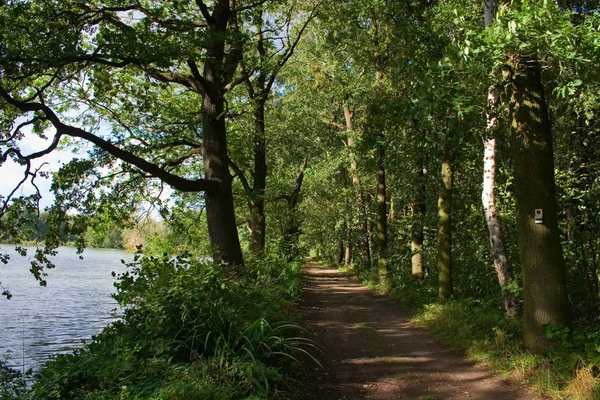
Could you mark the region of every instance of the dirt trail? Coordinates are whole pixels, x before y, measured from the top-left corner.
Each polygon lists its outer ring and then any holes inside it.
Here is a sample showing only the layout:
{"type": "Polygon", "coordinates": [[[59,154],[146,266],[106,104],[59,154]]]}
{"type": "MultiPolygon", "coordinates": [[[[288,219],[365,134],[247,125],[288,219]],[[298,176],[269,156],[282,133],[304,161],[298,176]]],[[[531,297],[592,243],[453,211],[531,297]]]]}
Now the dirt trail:
{"type": "Polygon", "coordinates": [[[541,398],[492,374],[486,369],[466,360],[460,353],[446,349],[422,329],[410,323],[410,313],[397,307],[384,297],[375,294],[356,281],[335,270],[310,262],[305,271],[305,288],[300,300],[300,311],[303,322],[313,328],[315,334],[312,338],[325,353],[318,356],[325,369],[318,368],[315,364],[308,364],[306,381],[301,388],[300,399],[422,399],[426,400],[443,399],[530,399],[541,398]]]}

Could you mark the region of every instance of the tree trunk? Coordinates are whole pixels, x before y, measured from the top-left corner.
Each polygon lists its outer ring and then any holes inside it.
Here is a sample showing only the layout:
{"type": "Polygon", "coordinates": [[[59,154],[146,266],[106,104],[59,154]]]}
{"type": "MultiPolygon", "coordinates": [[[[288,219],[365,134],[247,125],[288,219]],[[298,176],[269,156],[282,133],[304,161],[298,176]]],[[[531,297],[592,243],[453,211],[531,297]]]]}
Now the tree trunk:
{"type": "Polygon", "coordinates": [[[547,324],[570,324],[570,316],[567,295],[565,271],[557,221],[556,195],[551,131],[538,62],[530,57],[521,55],[512,55],[504,72],[510,97],[510,110],[513,130],[510,144],[514,153],[514,171],[519,251],[523,280],[524,310],[523,331],[525,344],[531,351],[541,351],[546,349],[553,343],[542,335],[542,327],[547,324]],[[543,223],[535,223],[534,214],[536,209],[543,209],[543,223]]]}
{"type": "Polygon", "coordinates": [[[373,221],[371,217],[368,212],[368,205],[373,204],[373,196],[368,192],[363,198],[364,200],[363,207],[365,215],[366,225],[366,241],[368,252],[368,254],[363,254],[363,258],[364,257],[368,256],[368,260],[365,264],[364,260],[362,264],[368,267],[373,264],[374,247],[373,249],[374,244],[372,239],[373,237],[373,221]]]}
{"type": "Polygon", "coordinates": [[[388,241],[387,226],[386,191],[385,168],[384,162],[385,160],[385,147],[380,144],[379,151],[377,177],[377,242],[379,279],[382,290],[387,291],[389,288],[389,275],[387,255],[387,245],[388,241]]]}
{"type": "Polygon", "coordinates": [[[452,270],[451,237],[451,215],[453,180],[453,164],[451,147],[451,141],[447,140],[444,151],[444,157],[441,170],[441,180],[440,193],[438,203],[438,245],[437,249],[438,265],[438,300],[443,301],[448,300],[453,293],[452,270]]]}
{"type": "Polygon", "coordinates": [[[296,216],[296,209],[299,196],[301,189],[305,171],[307,167],[307,160],[306,158],[300,168],[300,170],[295,179],[293,189],[287,198],[288,200],[288,207],[289,219],[283,233],[284,240],[289,250],[293,251],[293,249],[297,248],[300,230],[300,225],[297,217],[296,216]]]}
{"type": "Polygon", "coordinates": [[[496,144],[496,140],[492,138],[484,140],[484,173],[482,197],[482,201],[487,224],[490,236],[490,241],[494,264],[504,302],[505,312],[511,318],[516,316],[516,301],[515,296],[511,294],[508,287],[510,279],[507,256],[502,238],[502,230],[495,202],[496,144]]]}
{"type": "Polygon", "coordinates": [[[345,247],[344,264],[347,266],[351,264],[352,260],[352,230],[350,221],[347,218],[344,225],[345,231],[345,247]]]}
{"type": "MultiPolygon", "coordinates": [[[[244,262],[237,229],[232,190],[232,177],[229,171],[229,161],[227,149],[226,126],[224,118],[224,104],[223,89],[232,74],[225,62],[227,58],[225,50],[225,33],[228,29],[228,25],[237,25],[236,16],[231,13],[230,3],[226,0],[217,0],[214,4],[210,27],[214,36],[207,49],[202,76],[204,80],[202,98],[202,136],[202,150],[205,178],[218,181],[221,185],[217,192],[205,192],[205,196],[208,232],[213,251],[213,258],[215,262],[224,262],[230,273],[236,273],[243,272],[244,262]]],[[[237,54],[233,50],[230,54],[237,54]]]]}
{"type": "Polygon", "coordinates": [[[412,207],[412,214],[413,218],[411,230],[411,247],[412,257],[411,261],[412,267],[412,275],[422,281],[424,278],[424,266],[423,243],[424,238],[423,229],[423,220],[426,206],[425,199],[425,189],[426,191],[424,176],[423,154],[422,144],[419,144],[419,157],[418,170],[415,178],[414,187],[414,198],[412,207]]]}
{"type": "Polygon", "coordinates": [[[250,202],[251,222],[250,226],[251,230],[251,250],[256,253],[262,252],[265,247],[265,240],[266,221],[264,211],[264,196],[266,185],[267,168],[266,161],[265,117],[265,102],[263,98],[257,100],[254,112],[254,160],[253,185],[250,202]]]}
{"type": "Polygon", "coordinates": [[[361,258],[362,262],[365,266],[369,266],[370,264],[371,255],[369,245],[369,237],[365,199],[362,190],[358,173],[358,167],[354,150],[355,138],[354,140],[352,113],[346,101],[344,104],[344,115],[346,126],[348,146],[350,150],[351,163],[350,167],[352,176],[352,181],[356,192],[357,202],[357,214],[359,221],[360,232],[359,237],[361,248],[361,258]]]}
{"type": "Polygon", "coordinates": [[[243,268],[244,263],[236,224],[232,190],[232,177],[229,171],[228,162],[225,121],[220,116],[224,109],[224,102],[222,97],[212,98],[205,94],[202,98],[203,104],[203,154],[205,178],[220,181],[220,189],[217,193],[207,192],[205,194],[207,221],[210,241],[213,248],[213,257],[215,262],[225,262],[234,273],[243,268]]]}
{"type": "MultiPolygon", "coordinates": [[[[484,169],[482,199],[484,211],[490,237],[491,248],[494,260],[494,264],[501,290],[506,314],[512,318],[516,316],[517,309],[515,296],[511,294],[508,287],[510,279],[509,267],[504,244],[502,237],[502,229],[495,202],[496,149],[496,141],[495,136],[497,125],[497,119],[494,114],[498,103],[498,94],[492,85],[488,90],[488,102],[487,129],[490,136],[484,140],[484,169]]],[[[483,0],[485,25],[488,29],[493,23],[497,15],[498,4],[496,0],[483,0]]]]}

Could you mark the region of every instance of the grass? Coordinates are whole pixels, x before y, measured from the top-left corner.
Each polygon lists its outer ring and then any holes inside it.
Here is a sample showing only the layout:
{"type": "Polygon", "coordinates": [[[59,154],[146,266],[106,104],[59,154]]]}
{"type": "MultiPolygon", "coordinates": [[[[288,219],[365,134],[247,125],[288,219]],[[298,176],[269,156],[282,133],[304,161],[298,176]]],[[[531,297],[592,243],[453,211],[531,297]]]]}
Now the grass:
{"type": "Polygon", "coordinates": [[[530,353],[522,345],[520,339],[520,322],[506,318],[501,311],[475,307],[466,300],[453,300],[443,304],[431,304],[426,306],[414,317],[413,321],[423,326],[452,347],[464,350],[469,358],[486,365],[503,374],[528,383],[535,390],[554,399],[591,399],[596,400],[600,399],[600,382],[595,365],[581,359],[573,370],[562,367],[556,353],[540,355],[530,353]]]}

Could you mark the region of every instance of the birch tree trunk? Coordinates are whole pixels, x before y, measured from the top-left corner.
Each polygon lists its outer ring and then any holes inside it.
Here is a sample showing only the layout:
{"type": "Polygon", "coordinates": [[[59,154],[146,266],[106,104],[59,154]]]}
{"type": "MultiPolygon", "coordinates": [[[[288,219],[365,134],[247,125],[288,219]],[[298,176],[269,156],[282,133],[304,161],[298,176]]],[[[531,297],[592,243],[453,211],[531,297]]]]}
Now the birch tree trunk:
{"type": "MultiPolygon", "coordinates": [[[[510,317],[515,317],[517,309],[515,296],[510,293],[509,288],[510,278],[508,261],[504,244],[502,238],[502,229],[495,202],[496,150],[496,139],[492,137],[484,139],[484,168],[483,181],[482,202],[487,225],[490,237],[490,243],[494,261],[494,265],[500,286],[506,314],[510,317]]],[[[497,97],[492,87],[490,89],[488,98],[490,107],[495,107],[497,97]]],[[[488,113],[488,130],[493,130],[496,125],[495,118],[488,113]]]]}
{"type": "MultiPolygon", "coordinates": [[[[492,253],[494,261],[494,265],[500,286],[506,314],[512,318],[516,316],[516,297],[509,292],[510,275],[508,261],[504,244],[502,237],[502,229],[496,206],[495,197],[496,153],[496,144],[495,131],[497,127],[497,119],[493,114],[498,104],[498,94],[492,85],[488,90],[488,106],[487,123],[488,137],[484,139],[484,166],[482,200],[486,221],[488,228],[492,253]]],[[[490,27],[496,17],[498,5],[496,0],[484,0],[484,8],[485,26],[490,27]]]]}

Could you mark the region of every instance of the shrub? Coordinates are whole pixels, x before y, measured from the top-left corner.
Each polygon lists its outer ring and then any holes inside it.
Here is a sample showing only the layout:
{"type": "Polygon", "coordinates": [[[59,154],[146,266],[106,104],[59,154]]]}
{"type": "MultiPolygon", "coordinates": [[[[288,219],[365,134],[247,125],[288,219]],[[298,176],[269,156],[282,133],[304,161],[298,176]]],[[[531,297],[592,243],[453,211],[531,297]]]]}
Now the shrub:
{"type": "Polygon", "coordinates": [[[287,286],[297,280],[295,267],[269,258],[263,264],[257,260],[249,264],[247,276],[234,278],[226,275],[223,268],[187,255],[164,257],[138,257],[128,265],[128,271],[118,277],[116,299],[125,310],[122,320],[106,328],[85,347],[67,355],[58,355],[41,371],[30,394],[31,398],[58,399],[97,399],[112,398],[135,399],[210,399],[243,398],[253,395],[263,398],[270,396],[286,384],[283,372],[297,361],[295,354],[302,349],[303,341],[296,337],[299,327],[284,321],[285,314],[281,305],[284,298],[289,298],[295,290],[287,286]]]}
{"type": "Polygon", "coordinates": [[[5,361],[0,360],[0,400],[11,400],[20,398],[26,391],[26,379],[31,375],[31,371],[28,371],[24,374],[17,370],[8,367],[5,361]]]}

